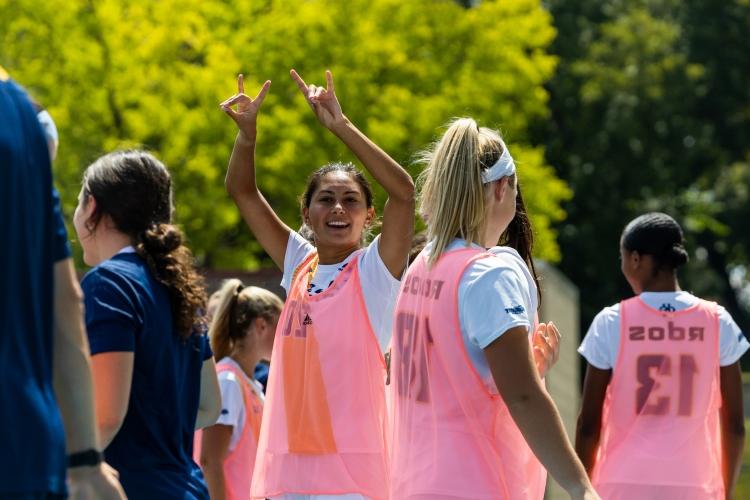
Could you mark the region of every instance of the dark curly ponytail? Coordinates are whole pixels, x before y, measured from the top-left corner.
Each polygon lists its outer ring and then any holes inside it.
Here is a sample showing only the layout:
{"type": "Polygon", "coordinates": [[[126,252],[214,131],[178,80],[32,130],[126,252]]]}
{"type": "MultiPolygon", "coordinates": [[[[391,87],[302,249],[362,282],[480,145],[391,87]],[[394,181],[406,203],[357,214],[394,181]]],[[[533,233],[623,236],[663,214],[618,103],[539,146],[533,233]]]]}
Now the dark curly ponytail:
{"type": "Polygon", "coordinates": [[[155,278],[169,290],[175,331],[185,339],[194,333],[204,331],[205,322],[202,313],[206,308],[206,295],[202,279],[195,269],[191,252],[183,243],[183,234],[171,221],[173,208],[172,201],[171,178],[165,166],[151,154],[143,151],[117,151],[101,157],[86,169],[83,179],[83,197],[93,195],[97,202],[97,207],[89,222],[95,226],[105,213],[111,218],[117,229],[131,237],[137,253],[147,264],[155,278]]]}

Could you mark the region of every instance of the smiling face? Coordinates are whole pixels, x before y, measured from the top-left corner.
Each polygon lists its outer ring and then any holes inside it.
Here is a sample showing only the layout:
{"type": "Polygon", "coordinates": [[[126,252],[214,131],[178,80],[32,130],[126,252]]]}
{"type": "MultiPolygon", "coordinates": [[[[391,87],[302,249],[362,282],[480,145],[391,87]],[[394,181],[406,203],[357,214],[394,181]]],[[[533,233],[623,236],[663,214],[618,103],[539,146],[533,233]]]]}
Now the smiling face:
{"type": "Polygon", "coordinates": [[[359,246],[364,228],[372,219],[374,215],[373,207],[368,208],[365,194],[358,182],[353,179],[350,173],[339,171],[327,172],[321,179],[317,188],[313,193],[308,207],[303,208],[303,220],[314,231],[316,246],[320,248],[346,248],[359,246]]]}

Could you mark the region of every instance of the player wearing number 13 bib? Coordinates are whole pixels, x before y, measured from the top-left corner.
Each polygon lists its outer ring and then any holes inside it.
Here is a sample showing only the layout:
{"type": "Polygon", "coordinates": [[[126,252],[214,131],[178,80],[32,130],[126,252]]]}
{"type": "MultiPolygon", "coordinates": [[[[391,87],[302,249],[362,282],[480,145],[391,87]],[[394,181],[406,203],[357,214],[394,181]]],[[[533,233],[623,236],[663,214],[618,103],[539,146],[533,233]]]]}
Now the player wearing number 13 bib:
{"type": "Polygon", "coordinates": [[[718,305],[679,290],[675,270],[687,261],[681,227],[667,214],[651,213],[637,218],[625,228],[621,242],[622,270],[637,296],[605,309],[597,316],[578,351],[589,361],[576,446],[603,499],[676,499],[701,500],[729,498],[737,475],[742,446],[743,422],[741,382],[738,360],[750,346],[728,313],[718,305]]]}

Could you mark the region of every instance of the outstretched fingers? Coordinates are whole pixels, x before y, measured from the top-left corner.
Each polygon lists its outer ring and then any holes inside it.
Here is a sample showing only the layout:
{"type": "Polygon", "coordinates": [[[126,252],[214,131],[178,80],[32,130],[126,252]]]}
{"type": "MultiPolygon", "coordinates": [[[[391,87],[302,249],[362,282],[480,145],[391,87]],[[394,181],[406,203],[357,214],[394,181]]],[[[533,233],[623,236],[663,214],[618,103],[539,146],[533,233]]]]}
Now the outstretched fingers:
{"type": "MultiPolygon", "coordinates": [[[[239,83],[238,86],[239,93],[234,95],[219,104],[222,108],[232,106],[236,104],[245,103],[249,104],[253,103],[257,103],[258,107],[262,103],[266,96],[271,84],[271,80],[265,81],[256,97],[253,99],[243,93],[243,83],[239,83]]],[[[241,74],[239,78],[243,78],[241,74]]]]}
{"type": "Polygon", "coordinates": [[[258,106],[260,106],[265,98],[266,94],[267,94],[271,84],[271,80],[266,80],[254,100],[254,102],[256,102],[258,106]]]}
{"type": "Polygon", "coordinates": [[[294,69],[290,69],[290,74],[292,78],[296,83],[301,92],[308,98],[309,89],[308,85],[304,81],[300,75],[294,69]]]}
{"type": "Polygon", "coordinates": [[[550,321],[548,324],[547,333],[548,331],[548,342],[553,353],[553,361],[556,362],[559,357],[560,342],[562,337],[560,332],[554,323],[550,321]]]}
{"type": "Polygon", "coordinates": [[[335,91],[334,87],[334,83],[332,74],[330,70],[326,70],[326,91],[332,93],[336,92],[335,91]]]}
{"type": "Polygon", "coordinates": [[[222,104],[221,107],[222,111],[226,114],[236,122],[238,121],[238,117],[236,112],[230,107],[227,104],[226,106],[222,104]]]}
{"type": "Polygon", "coordinates": [[[244,75],[240,73],[238,76],[238,94],[244,94],[244,75]]]}
{"type": "Polygon", "coordinates": [[[245,94],[237,94],[222,102],[220,105],[222,108],[229,107],[242,102],[250,99],[245,94]]]}

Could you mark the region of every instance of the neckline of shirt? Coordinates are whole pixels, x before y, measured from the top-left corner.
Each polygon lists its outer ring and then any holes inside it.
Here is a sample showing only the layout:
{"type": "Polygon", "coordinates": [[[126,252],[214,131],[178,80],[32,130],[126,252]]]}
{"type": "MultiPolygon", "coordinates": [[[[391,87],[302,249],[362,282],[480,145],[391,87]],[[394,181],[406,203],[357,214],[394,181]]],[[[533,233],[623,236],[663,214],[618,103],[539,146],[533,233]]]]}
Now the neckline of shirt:
{"type": "MultiPolygon", "coordinates": [[[[516,249],[508,246],[495,246],[488,248],[486,248],[474,242],[467,242],[467,240],[460,238],[455,238],[446,246],[446,251],[451,251],[460,248],[471,248],[484,250],[494,255],[503,254],[509,254],[520,259],[520,255],[516,249]]],[[[434,246],[434,240],[430,240],[425,246],[425,250],[429,253],[434,246]]]]}
{"type": "Polygon", "coordinates": [[[682,290],[677,291],[662,291],[658,292],[654,291],[645,291],[640,294],[641,297],[649,297],[660,298],[669,297],[692,296],[692,293],[682,290]]]}
{"type": "Polygon", "coordinates": [[[115,255],[131,253],[135,253],[136,252],[135,248],[131,245],[129,245],[124,247],[117,252],[116,251],[115,255]]]}
{"type": "Polygon", "coordinates": [[[239,371],[241,375],[245,380],[257,394],[262,396],[262,385],[255,379],[250,377],[246,374],[242,368],[234,359],[229,356],[226,356],[220,360],[219,363],[226,363],[230,364],[239,371]]]}

